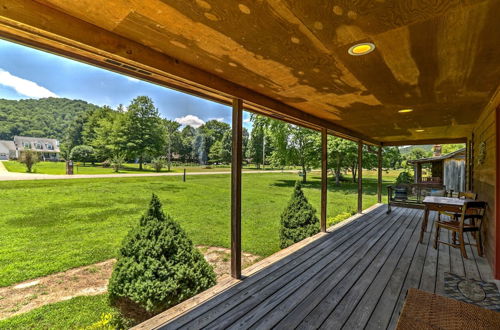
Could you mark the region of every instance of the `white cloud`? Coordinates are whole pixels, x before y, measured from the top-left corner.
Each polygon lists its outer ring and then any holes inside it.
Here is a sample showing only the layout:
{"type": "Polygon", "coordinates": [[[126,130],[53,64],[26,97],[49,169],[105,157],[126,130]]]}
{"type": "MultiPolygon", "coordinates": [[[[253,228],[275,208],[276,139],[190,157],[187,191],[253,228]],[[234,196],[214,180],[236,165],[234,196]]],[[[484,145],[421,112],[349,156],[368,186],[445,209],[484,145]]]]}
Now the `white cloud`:
{"type": "Polygon", "coordinates": [[[32,81],[28,80],[15,76],[8,72],[0,68],[0,85],[2,85],[13,88],[17,92],[22,95],[34,98],[59,97],[56,94],[32,81]]]}
{"type": "Polygon", "coordinates": [[[174,118],[176,119],[174,120],[182,125],[189,125],[195,128],[197,128],[205,123],[203,120],[198,117],[194,115],[186,115],[186,116],[178,118],[174,118]]]}
{"type": "Polygon", "coordinates": [[[218,117],[220,118],[210,118],[207,120],[214,120],[222,122],[224,121],[224,118],[222,117],[218,117]]]}
{"type": "Polygon", "coordinates": [[[250,123],[251,122],[250,118],[246,118],[248,119],[244,119],[243,122],[246,123],[250,123]]]}
{"type": "Polygon", "coordinates": [[[126,76],[124,77],[128,78],[126,79],[132,82],[138,82],[141,80],[132,77],[126,76]]]}

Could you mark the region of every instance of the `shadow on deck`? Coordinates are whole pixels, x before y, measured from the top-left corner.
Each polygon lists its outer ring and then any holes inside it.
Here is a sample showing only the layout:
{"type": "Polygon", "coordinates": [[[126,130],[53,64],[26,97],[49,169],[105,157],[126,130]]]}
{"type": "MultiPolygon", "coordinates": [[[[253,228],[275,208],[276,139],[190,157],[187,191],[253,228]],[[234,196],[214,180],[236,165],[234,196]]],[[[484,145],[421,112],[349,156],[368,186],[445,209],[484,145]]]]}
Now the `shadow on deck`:
{"type": "MultiPolygon", "coordinates": [[[[432,246],[435,213],[431,213],[428,230],[424,237],[424,244],[418,243],[420,225],[423,215],[423,210],[394,208],[392,214],[386,215],[386,206],[378,206],[365,214],[325,234],[320,234],[280,252],[247,269],[244,273],[250,275],[242,281],[227,279],[205,292],[140,325],[140,328],[176,329],[181,328],[231,328],[238,329],[247,328],[308,329],[323,328],[328,329],[395,328],[408,288],[416,288],[444,295],[444,273],[449,272],[472,279],[485,280],[492,279],[491,271],[486,259],[478,257],[476,249],[468,248],[469,259],[462,259],[459,250],[442,244],[437,251],[432,246]]],[[[450,238],[443,230],[442,239],[450,238]]]]}

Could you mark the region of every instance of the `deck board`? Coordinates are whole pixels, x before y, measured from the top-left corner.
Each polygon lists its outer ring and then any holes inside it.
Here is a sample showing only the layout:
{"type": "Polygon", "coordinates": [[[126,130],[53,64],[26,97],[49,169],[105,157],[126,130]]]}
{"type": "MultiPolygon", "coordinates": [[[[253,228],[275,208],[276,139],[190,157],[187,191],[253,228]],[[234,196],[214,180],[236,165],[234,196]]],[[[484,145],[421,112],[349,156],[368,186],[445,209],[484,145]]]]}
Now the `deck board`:
{"type": "MultiPolygon", "coordinates": [[[[417,243],[423,214],[421,210],[394,207],[392,213],[385,215],[385,207],[381,206],[346,225],[317,239],[273,263],[174,319],[156,328],[167,329],[220,329],[224,328],[241,329],[253,328],[266,329],[313,329],[317,328],[340,329],[394,329],[408,289],[413,287],[444,294],[444,272],[450,272],[463,276],[491,281],[492,274],[486,259],[478,257],[475,248],[468,248],[469,259],[462,258],[459,250],[441,244],[437,250],[433,248],[436,213],[431,212],[428,229],[422,244],[417,243]]],[[[444,229],[441,234],[441,240],[448,241],[452,238],[444,229]]]]}

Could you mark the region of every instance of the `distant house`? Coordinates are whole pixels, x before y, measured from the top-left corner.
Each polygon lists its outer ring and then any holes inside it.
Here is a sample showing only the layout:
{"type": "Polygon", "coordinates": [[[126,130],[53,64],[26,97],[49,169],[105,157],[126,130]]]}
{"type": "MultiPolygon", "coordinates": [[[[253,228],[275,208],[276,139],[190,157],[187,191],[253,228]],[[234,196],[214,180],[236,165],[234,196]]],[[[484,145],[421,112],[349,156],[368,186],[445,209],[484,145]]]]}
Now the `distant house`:
{"type": "Polygon", "coordinates": [[[0,140],[0,160],[18,159],[24,151],[29,150],[36,151],[38,154],[41,160],[48,161],[58,161],[60,152],[59,144],[58,140],[54,139],[19,136],[14,136],[14,140],[10,141],[0,140]]]}
{"type": "Polygon", "coordinates": [[[17,157],[16,147],[13,141],[0,140],[0,160],[6,160],[18,158],[17,157]]]}
{"type": "Polygon", "coordinates": [[[415,176],[415,183],[434,183],[443,184],[447,190],[452,190],[456,192],[465,191],[465,182],[466,178],[465,159],[466,150],[463,148],[451,153],[445,155],[441,155],[441,149],[440,145],[436,153],[436,145],[435,148],[434,157],[408,161],[408,164],[414,165],[415,176]],[[425,177],[422,174],[422,168],[427,166],[430,175],[425,177]]]}

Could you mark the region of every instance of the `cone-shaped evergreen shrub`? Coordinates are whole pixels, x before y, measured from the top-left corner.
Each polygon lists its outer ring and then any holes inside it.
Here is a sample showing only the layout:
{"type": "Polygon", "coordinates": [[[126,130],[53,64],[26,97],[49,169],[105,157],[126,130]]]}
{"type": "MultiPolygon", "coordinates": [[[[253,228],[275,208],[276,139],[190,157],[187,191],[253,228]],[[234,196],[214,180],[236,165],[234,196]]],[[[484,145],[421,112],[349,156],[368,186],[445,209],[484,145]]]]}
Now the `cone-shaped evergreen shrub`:
{"type": "Polygon", "coordinates": [[[316,211],[313,206],[309,203],[302,190],[301,184],[298,180],[295,185],[295,189],[286,209],[284,211],[281,216],[280,239],[280,247],[285,248],[295,243],[313,235],[319,232],[319,220],[316,215],[316,211]]]}
{"type": "Polygon", "coordinates": [[[130,231],[124,241],[109,283],[109,294],[111,304],[118,307],[124,316],[139,322],[149,318],[216,284],[216,277],[212,267],[204,258],[177,222],[171,217],[163,213],[161,203],[157,196],[153,194],[148,210],[141,218],[138,226],[130,231]]]}

